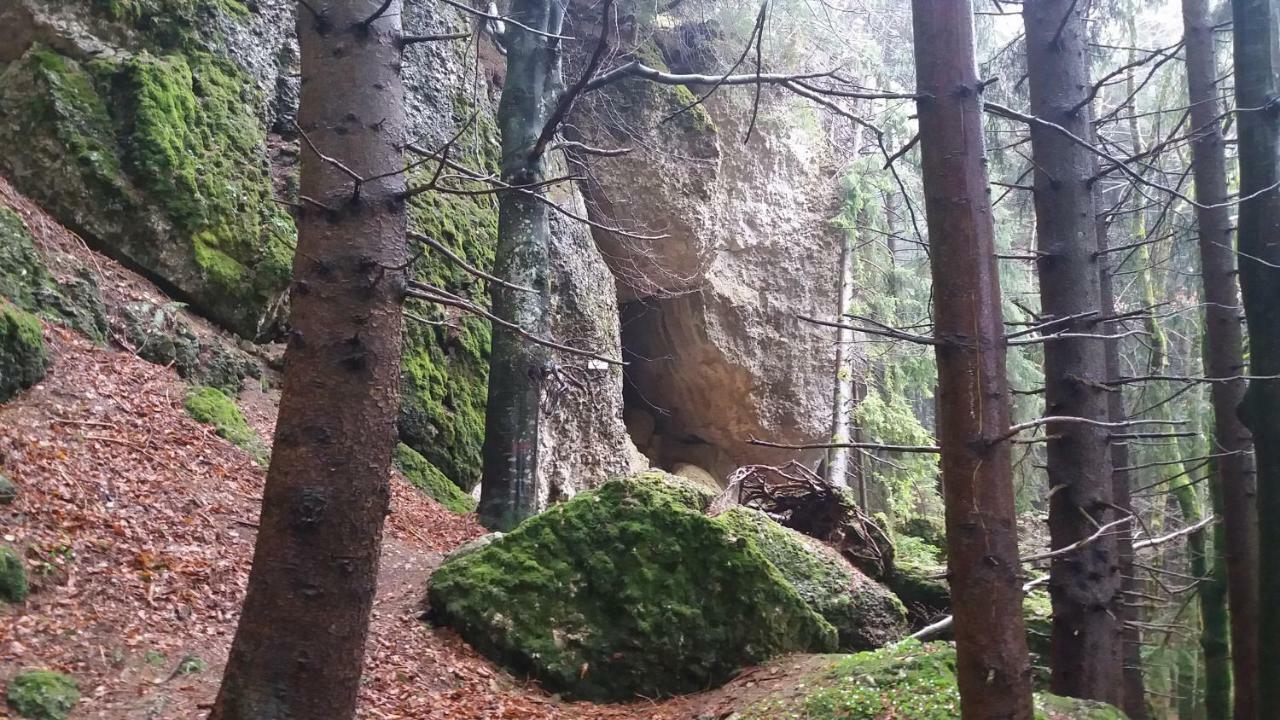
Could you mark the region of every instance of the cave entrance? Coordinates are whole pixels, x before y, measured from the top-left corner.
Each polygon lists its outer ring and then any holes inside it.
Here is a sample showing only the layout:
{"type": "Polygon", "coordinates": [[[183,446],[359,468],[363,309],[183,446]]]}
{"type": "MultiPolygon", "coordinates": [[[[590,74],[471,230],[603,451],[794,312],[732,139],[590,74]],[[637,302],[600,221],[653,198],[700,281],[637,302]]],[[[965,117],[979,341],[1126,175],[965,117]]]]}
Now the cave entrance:
{"type": "Polygon", "coordinates": [[[648,297],[620,303],[620,322],[623,359],[628,363],[624,372],[624,422],[632,441],[653,467],[662,469],[713,489],[725,487],[728,476],[739,466],[731,452],[715,442],[716,436],[724,432],[705,411],[711,408],[703,401],[705,378],[697,369],[706,365],[698,360],[699,346],[688,341],[688,316],[679,312],[681,305],[672,298],[648,297]]]}

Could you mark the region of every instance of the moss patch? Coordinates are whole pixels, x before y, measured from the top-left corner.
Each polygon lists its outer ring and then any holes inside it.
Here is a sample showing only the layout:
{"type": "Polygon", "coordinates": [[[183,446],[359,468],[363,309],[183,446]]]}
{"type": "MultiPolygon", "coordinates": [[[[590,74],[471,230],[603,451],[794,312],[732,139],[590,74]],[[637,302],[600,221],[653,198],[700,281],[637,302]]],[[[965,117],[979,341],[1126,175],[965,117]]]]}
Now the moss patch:
{"type": "Polygon", "coordinates": [[[401,442],[395,450],[395,460],[398,467],[412,485],[453,512],[463,514],[473,512],[476,508],[476,501],[470,496],[464,493],[442,473],[421,455],[401,442]]]}
{"type": "MultiPolygon", "coordinates": [[[[805,689],[800,692],[786,692],[754,703],[740,713],[742,720],[951,720],[960,717],[960,698],[956,683],[954,648],[948,643],[922,643],[908,640],[876,651],[832,658],[828,664],[808,677],[796,678],[791,687],[805,689]]],[[[1036,720],[1122,720],[1124,716],[1113,707],[1100,703],[1036,694],[1036,720]]]]}
{"type": "Polygon", "coordinates": [[[39,318],[18,308],[0,301],[0,403],[9,400],[19,392],[33,385],[44,377],[50,362],[43,338],[43,329],[39,318]]]}
{"type": "Polygon", "coordinates": [[[248,9],[241,0],[76,0],[88,5],[90,10],[100,18],[126,27],[138,33],[143,40],[153,47],[173,49],[200,43],[203,29],[207,28],[208,21],[214,13],[222,13],[234,17],[242,17],[248,14],[248,9]]]}
{"type": "Polygon", "coordinates": [[[156,55],[143,51],[125,60],[82,64],[38,45],[0,74],[0,144],[10,150],[0,157],[0,166],[23,192],[110,253],[140,267],[178,289],[214,319],[246,336],[268,334],[289,275],[294,231],[291,220],[273,203],[263,128],[257,112],[264,102],[249,80],[231,63],[198,50],[156,55]]]}
{"type": "Polygon", "coordinates": [[[670,482],[660,473],[613,480],[533,518],[483,548],[445,564],[432,576],[429,595],[434,618],[455,629],[484,653],[517,671],[538,677],[548,688],[585,699],[616,699],[695,691],[726,680],[735,669],[789,651],[831,649],[835,644],[835,630],[811,610],[752,543],[733,534],[701,513],[710,495],[687,482],[670,482]]]}
{"type": "Polygon", "coordinates": [[[65,720],[80,698],[77,682],[69,676],[49,670],[32,670],[17,674],[9,681],[6,696],[9,706],[22,717],[34,720],[65,720]]]}
{"type": "Polygon", "coordinates": [[[921,623],[929,621],[949,612],[950,604],[949,587],[944,577],[947,571],[946,566],[933,564],[921,564],[905,561],[895,563],[893,571],[886,579],[886,584],[906,606],[914,621],[921,623]]]}
{"type": "Polygon", "coordinates": [[[29,588],[25,564],[20,553],[12,547],[6,546],[0,546],[0,601],[11,603],[19,603],[24,601],[29,593],[29,588]]]}
{"type": "Polygon", "coordinates": [[[749,538],[762,553],[783,575],[807,603],[838,630],[840,650],[868,650],[902,638],[908,631],[906,609],[892,593],[854,568],[835,551],[771,520],[760,511],[744,507],[734,507],[714,519],[736,536],[749,538]]]}
{"type": "Polygon", "coordinates": [[[265,460],[268,452],[256,433],[249,425],[234,401],[224,391],[210,387],[194,387],[187,394],[184,405],[189,415],[197,421],[213,426],[217,434],[252,454],[261,462],[265,460]]]}
{"type": "MultiPolygon", "coordinates": [[[[481,471],[491,334],[487,320],[449,312],[440,306],[411,299],[408,305],[411,313],[442,324],[429,325],[411,320],[407,322],[402,369],[402,401],[398,424],[401,439],[467,492],[478,483],[481,471]]],[[[492,268],[497,231],[497,209],[491,197],[428,193],[414,197],[409,206],[410,228],[443,244],[475,266],[487,270],[492,268]]],[[[488,289],[473,276],[429,248],[414,265],[415,276],[420,281],[472,299],[487,308],[489,301],[488,289]]],[[[429,181],[430,172],[413,172],[410,183],[429,181]]],[[[486,148],[494,148],[492,137],[478,141],[486,148]]],[[[480,164],[496,162],[491,156],[480,164]]]]}

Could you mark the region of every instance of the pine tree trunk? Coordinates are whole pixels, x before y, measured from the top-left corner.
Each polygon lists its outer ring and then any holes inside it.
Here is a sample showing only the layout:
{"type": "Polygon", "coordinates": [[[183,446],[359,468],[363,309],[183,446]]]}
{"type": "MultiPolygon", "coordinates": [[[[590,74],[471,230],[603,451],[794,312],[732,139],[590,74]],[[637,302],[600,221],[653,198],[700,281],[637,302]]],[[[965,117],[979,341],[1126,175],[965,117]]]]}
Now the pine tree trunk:
{"type": "MultiPolygon", "coordinates": [[[[1093,156],[1056,130],[1038,125],[1031,127],[1038,242],[1041,308],[1046,317],[1062,318],[1101,310],[1100,279],[1092,182],[1093,156]]],[[[1090,544],[1085,550],[1052,559],[1050,589],[1054,613],[1050,660],[1052,691],[1059,694],[1121,704],[1122,684],[1119,555],[1114,537],[1090,544]]],[[[1091,117],[1087,106],[1073,110],[1090,88],[1083,23],[1075,0],[1027,0],[1023,5],[1032,114],[1066,128],[1079,137],[1092,138],[1091,117]]],[[[1083,539],[1115,518],[1108,430],[1083,423],[1059,423],[1048,426],[1048,476],[1052,491],[1049,516],[1051,547],[1059,548],[1083,539]]],[[[1107,421],[1104,342],[1096,338],[1069,338],[1044,344],[1047,414],[1107,421]]],[[[1098,326],[1086,319],[1055,326],[1055,331],[1090,333],[1098,326]]]]}
{"type": "MultiPolygon", "coordinates": [[[[483,461],[482,492],[478,511],[482,523],[493,530],[508,530],[537,511],[539,500],[539,423],[545,379],[553,361],[546,349],[500,327],[493,328],[483,461]]],[[[509,22],[505,35],[507,71],[497,119],[502,138],[502,181],[511,185],[527,185],[547,179],[545,154],[532,152],[563,85],[558,40],[533,33],[509,22]]],[[[549,207],[531,194],[507,191],[499,196],[499,224],[494,274],[510,283],[538,290],[537,294],[498,286],[493,289],[493,314],[543,338],[550,336],[550,288],[551,284],[549,207]]],[[[555,0],[515,0],[509,17],[527,26],[558,36],[564,19],[564,6],[555,0]]]]}
{"type": "MultiPolygon", "coordinates": [[[[1255,720],[1258,685],[1256,659],[1258,650],[1257,537],[1253,460],[1247,453],[1251,446],[1249,433],[1235,413],[1244,396],[1244,381],[1216,382],[1210,387],[1214,415],[1212,454],[1222,454],[1211,462],[1210,492],[1215,512],[1223,519],[1214,529],[1213,579],[1201,587],[1202,602],[1216,606],[1223,602],[1224,589],[1230,612],[1230,658],[1234,687],[1234,719],[1255,720]]],[[[1224,142],[1222,133],[1214,33],[1207,0],[1183,0],[1185,55],[1192,128],[1197,132],[1192,148],[1196,200],[1210,206],[1226,203],[1228,195],[1224,142]]],[[[1232,230],[1229,206],[1200,208],[1196,210],[1204,303],[1204,374],[1220,379],[1245,373],[1238,306],[1240,301],[1231,243],[1232,230]]],[[[1229,650],[1226,637],[1209,637],[1218,631],[1215,623],[1206,622],[1205,654],[1207,663],[1229,650]]],[[[1206,685],[1206,703],[1210,718],[1220,718],[1222,694],[1230,695],[1229,689],[1216,688],[1212,671],[1206,685]]]]}
{"type": "MultiPolygon", "coordinates": [[[[846,326],[837,330],[835,354],[836,365],[831,430],[832,443],[846,443],[851,440],[852,418],[855,386],[854,371],[854,331],[846,326]]],[[[838,297],[837,322],[842,322],[844,313],[850,312],[854,297],[854,247],[856,240],[856,230],[848,229],[841,239],[839,274],[837,292],[838,297]]],[[[846,447],[830,448],[827,453],[826,480],[836,487],[849,487],[851,449],[846,447]]]]}
{"type": "Polygon", "coordinates": [[[1010,424],[1009,393],[1005,368],[1005,340],[985,158],[981,90],[974,61],[972,5],[969,0],[915,0],[913,7],[917,86],[924,97],[918,103],[923,176],[934,288],[934,317],[938,374],[938,434],[945,491],[948,558],[962,717],[968,720],[1027,720],[1032,717],[1030,670],[1021,606],[1022,598],[1009,441],[1002,438],[1010,424]]]}
{"type": "Polygon", "coordinates": [[[248,591],[212,718],[216,720],[346,719],[354,716],[370,613],[375,593],[384,518],[388,511],[390,458],[395,439],[404,284],[405,213],[400,197],[403,191],[404,98],[400,75],[400,2],[393,1],[373,24],[362,24],[380,8],[380,0],[331,0],[313,3],[320,17],[299,8],[298,32],[302,59],[302,90],[298,122],[308,139],[334,163],[303,147],[301,193],[310,203],[299,214],[288,348],[285,357],[284,384],[248,591]],[[357,195],[353,181],[336,163],[363,177],[385,176],[362,185],[357,195]]]}
{"type": "MultiPolygon", "coordinates": [[[[1119,619],[1123,624],[1121,631],[1123,674],[1123,701],[1121,706],[1130,720],[1144,720],[1148,717],[1141,651],[1143,634],[1141,628],[1135,621],[1143,620],[1140,604],[1135,602],[1122,603],[1119,619]]],[[[1118,442],[1111,445],[1113,493],[1116,506],[1130,513],[1134,513],[1130,495],[1130,472],[1124,469],[1131,464],[1128,443],[1118,442]]],[[[1141,593],[1143,584],[1135,574],[1131,532],[1123,532],[1117,539],[1117,551],[1120,570],[1122,592],[1129,593],[1130,601],[1141,593]]],[[[1115,316],[1115,303],[1113,283],[1113,269],[1108,261],[1100,263],[1100,288],[1102,315],[1115,316]]],[[[1121,373],[1120,340],[1107,340],[1106,345],[1105,369],[1108,377],[1119,377],[1121,373]]],[[[1127,420],[1123,392],[1109,392],[1107,397],[1108,419],[1114,423],[1127,420]]],[[[1099,250],[1104,252],[1108,245],[1108,229],[1106,220],[1099,216],[1097,227],[1099,250]]],[[[1117,324],[1104,325],[1108,334],[1117,334],[1117,324]]]]}

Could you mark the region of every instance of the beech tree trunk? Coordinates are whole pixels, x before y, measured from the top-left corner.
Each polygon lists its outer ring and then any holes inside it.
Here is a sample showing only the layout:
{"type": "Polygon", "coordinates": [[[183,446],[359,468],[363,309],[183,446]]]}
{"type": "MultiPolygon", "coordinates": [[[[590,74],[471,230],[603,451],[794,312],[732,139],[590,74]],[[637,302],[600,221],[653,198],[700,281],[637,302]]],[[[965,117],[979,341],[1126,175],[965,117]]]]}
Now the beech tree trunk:
{"type": "MultiPolygon", "coordinates": [[[[1277,23],[1274,4],[1266,0],[1233,0],[1234,66],[1239,149],[1240,195],[1243,199],[1238,208],[1239,275],[1249,339],[1250,376],[1272,376],[1280,374],[1280,265],[1280,171],[1277,154],[1280,149],[1280,109],[1276,97],[1278,64],[1276,59],[1277,23]]],[[[1250,381],[1239,411],[1244,424],[1252,431],[1255,448],[1259,558],[1258,569],[1258,664],[1256,671],[1259,687],[1256,715],[1260,720],[1280,717],[1280,637],[1280,513],[1280,380],[1250,381]]]]}
{"type": "Polygon", "coordinates": [[[1005,362],[1006,349],[985,155],[981,93],[974,56],[971,0],[914,0],[913,17],[921,149],[933,279],[934,313],[938,375],[938,434],[945,494],[948,560],[962,717],[968,720],[1026,720],[1032,717],[1030,669],[1021,605],[1022,599],[1009,440],[1004,437],[1011,421],[1005,362]]]}
{"type": "MultiPolygon", "coordinates": [[[[539,423],[545,378],[552,368],[547,349],[495,325],[490,363],[481,498],[478,510],[481,522],[490,529],[507,531],[537,511],[539,423]]],[[[503,37],[507,55],[507,73],[497,117],[502,146],[502,181],[511,185],[527,185],[548,179],[545,154],[533,150],[563,88],[559,41],[509,23],[503,37]]],[[[540,337],[550,336],[550,208],[531,194],[507,191],[499,196],[499,224],[494,274],[512,284],[534,289],[537,293],[497,286],[493,288],[493,313],[540,337]]],[[[519,23],[555,35],[560,35],[566,7],[557,0],[515,0],[508,15],[519,23]]]]}
{"type": "Polygon", "coordinates": [[[298,125],[327,161],[303,144],[301,194],[308,204],[300,210],[283,389],[247,595],[211,719],[218,720],[346,719],[354,717],[369,617],[375,591],[384,519],[388,510],[390,457],[395,442],[405,273],[405,212],[400,197],[404,189],[402,146],[405,141],[403,89],[400,74],[400,2],[393,0],[373,23],[365,23],[383,6],[379,0],[311,0],[317,15],[300,6],[297,25],[302,59],[302,85],[298,125]],[[338,163],[361,177],[385,176],[362,184],[359,189],[338,163]]]}
{"type": "MultiPolygon", "coordinates": [[[[1203,351],[1204,373],[1211,378],[1235,377],[1245,373],[1238,305],[1240,300],[1232,248],[1230,208],[1224,205],[1228,198],[1224,141],[1222,134],[1214,32],[1207,0],[1183,0],[1185,58],[1192,125],[1196,135],[1191,148],[1196,200],[1207,206],[1196,210],[1205,309],[1203,351]]],[[[1222,568],[1225,564],[1225,593],[1230,612],[1230,658],[1234,690],[1234,719],[1255,720],[1258,685],[1256,659],[1258,650],[1257,519],[1254,501],[1254,472],[1249,433],[1235,412],[1244,397],[1245,382],[1238,380],[1210,385],[1215,425],[1210,453],[1222,456],[1212,459],[1210,490],[1213,507],[1223,520],[1214,528],[1214,578],[1201,587],[1202,603],[1217,605],[1222,601],[1223,586],[1222,568]]],[[[1205,691],[1209,718],[1226,717],[1219,707],[1228,689],[1215,687],[1212,671],[1205,691]]],[[[1228,651],[1225,638],[1215,642],[1208,634],[1217,630],[1206,623],[1205,657],[1208,665],[1228,651]]]]}
{"type": "MultiPolygon", "coordinates": [[[[844,313],[850,312],[854,297],[855,230],[849,229],[841,239],[839,274],[837,285],[838,304],[836,321],[845,325],[837,329],[835,355],[836,366],[831,431],[831,442],[836,443],[851,442],[852,418],[855,403],[854,354],[852,345],[855,332],[842,322],[844,313]]],[[[826,480],[836,487],[849,487],[851,449],[846,447],[830,448],[827,453],[826,480]]],[[[860,493],[860,499],[866,511],[864,493],[860,493]]]]}
{"type": "MultiPolygon", "coordinates": [[[[1101,310],[1102,305],[1092,182],[1093,156],[1054,128],[1031,126],[1041,306],[1046,318],[1063,318],[1101,310]]],[[[1054,612],[1050,659],[1052,691],[1058,694],[1122,704],[1119,554],[1114,536],[1052,560],[1049,587],[1054,612]]],[[[1091,117],[1087,103],[1075,110],[1089,91],[1086,39],[1078,5],[1074,0],[1027,0],[1023,5],[1032,114],[1063,127],[1079,137],[1092,138],[1091,117]]],[[[1052,549],[1081,541],[1115,517],[1108,429],[1082,423],[1056,423],[1048,426],[1048,473],[1051,490],[1049,521],[1052,549]]],[[[1104,341],[1076,336],[1044,344],[1047,415],[1076,417],[1105,422],[1108,417],[1104,341]]],[[[1054,327],[1055,332],[1097,333],[1097,323],[1087,318],[1054,327]]]]}

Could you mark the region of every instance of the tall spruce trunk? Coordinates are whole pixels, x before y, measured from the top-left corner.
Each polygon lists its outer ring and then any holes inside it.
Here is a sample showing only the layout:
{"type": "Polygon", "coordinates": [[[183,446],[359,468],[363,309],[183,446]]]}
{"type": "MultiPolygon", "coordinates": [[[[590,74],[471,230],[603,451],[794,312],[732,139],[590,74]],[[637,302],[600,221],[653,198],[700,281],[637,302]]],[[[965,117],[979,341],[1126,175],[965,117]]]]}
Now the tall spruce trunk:
{"type": "MultiPolygon", "coordinates": [[[[831,439],[833,443],[849,443],[852,439],[852,415],[855,403],[854,352],[853,347],[854,331],[843,322],[843,315],[851,310],[854,298],[854,279],[856,230],[850,229],[841,238],[840,256],[837,285],[838,305],[836,320],[843,326],[837,329],[835,356],[836,371],[834,381],[831,439]]],[[[849,487],[851,451],[848,447],[829,448],[827,455],[826,478],[832,485],[839,487],[849,487]]],[[[860,501],[865,509],[865,500],[860,492],[860,501]]],[[[859,478],[860,488],[863,481],[859,478]]]]}
{"type": "MultiPolygon", "coordinates": [[[[508,530],[537,511],[539,491],[539,425],[544,383],[553,361],[546,349],[500,327],[493,328],[479,516],[486,528],[508,530]]],[[[559,41],[509,23],[505,35],[508,68],[497,117],[502,147],[502,181],[511,185],[527,185],[547,180],[545,153],[534,154],[534,147],[563,87],[559,41]]],[[[535,289],[536,293],[503,287],[493,287],[493,313],[540,337],[550,336],[550,290],[551,284],[549,207],[531,194],[507,191],[499,196],[499,222],[494,274],[514,285],[535,289]]],[[[516,0],[508,13],[513,20],[553,35],[560,35],[566,7],[557,0],[516,0]]]]}
{"type": "MultiPolygon", "coordinates": [[[[1196,210],[1205,314],[1204,319],[1203,362],[1205,375],[1212,378],[1237,377],[1245,372],[1239,311],[1240,298],[1231,246],[1232,227],[1229,208],[1224,141],[1221,124],[1214,31],[1207,0],[1183,0],[1185,58],[1192,127],[1195,133],[1192,155],[1196,200],[1206,206],[1196,210]]],[[[1210,388],[1215,420],[1211,453],[1222,455],[1212,460],[1210,490],[1213,507],[1222,520],[1214,529],[1213,578],[1201,586],[1202,603],[1219,607],[1224,591],[1230,611],[1230,659],[1234,689],[1234,720],[1256,720],[1258,631],[1257,558],[1257,519],[1254,501],[1254,471],[1249,433],[1236,414],[1245,393],[1245,381],[1215,382],[1210,388]]],[[[1226,637],[1213,638],[1218,631],[1217,621],[1205,625],[1204,651],[1207,665],[1215,663],[1229,649],[1226,637]]],[[[1216,686],[1221,672],[1210,672],[1206,685],[1206,704],[1210,718],[1226,717],[1221,711],[1222,696],[1231,694],[1229,689],[1216,686]]]]}
{"type": "MultiPolygon", "coordinates": [[[[1123,673],[1122,708],[1130,720],[1145,720],[1148,716],[1141,651],[1143,635],[1139,622],[1143,620],[1141,604],[1133,601],[1122,603],[1120,611],[1123,673]]],[[[1133,512],[1130,491],[1130,456],[1128,442],[1116,442],[1111,444],[1112,486],[1115,505],[1129,513],[1133,512]]],[[[1124,532],[1116,540],[1122,592],[1131,593],[1128,599],[1133,600],[1142,592],[1143,583],[1137,578],[1133,564],[1132,533],[1124,532]]],[[[1112,267],[1109,259],[1099,263],[1102,314],[1109,317],[1116,314],[1112,267]]],[[[1122,374],[1119,339],[1106,340],[1105,370],[1108,377],[1115,378],[1122,374]]],[[[1117,391],[1107,394],[1108,419],[1113,422],[1128,420],[1123,392],[1117,391]]],[[[1099,214],[1097,225],[1099,252],[1105,252],[1108,246],[1108,221],[1099,214]]],[[[1103,325],[1109,335],[1118,333],[1118,324],[1103,325]]]]}
{"type": "Polygon", "coordinates": [[[962,717],[968,720],[1025,720],[1032,717],[1030,669],[1021,605],[1022,601],[1009,440],[1010,408],[1005,363],[1006,349],[984,146],[981,90],[974,59],[972,6],[970,0],[914,0],[913,15],[919,121],[922,166],[932,265],[938,389],[938,430],[945,495],[948,559],[962,717]]]}
{"type": "MultiPolygon", "coordinates": [[[[1093,156],[1056,130],[1038,125],[1031,127],[1041,304],[1045,317],[1062,318],[1101,310],[1099,261],[1092,182],[1093,156]]],[[[1050,659],[1052,691],[1058,694],[1122,704],[1119,554],[1114,536],[1052,560],[1049,585],[1054,614],[1050,659]]],[[[1083,23],[1075,0],[1027,0],[1023,5],[1032,114],[1062,126],[1079,137],[1092,138],[1089,104],[1074,110],[1090,89],[1083,23]]],[[[1051,491],[1049,521],[1052,548],[1059,548],[1080,541],[1115,518],[1108,430],[1084,423],[1056,423],[1048,426],[1048,474],[1051,491]]],[[[1045,343],[1046,414],[1106,421],[1108,417],[1104,341],[1075,337],[1045,343]]],[[[1087,318],[1054,327],[1055,332],[1096,333],[1096,322],[1087,318]]]]}
{"type": "MultiPolygon", "coordinates": [[[[1272,376],[1280,374],[1280,258],[1280,191],[1274,187],[1280,179],[1277,154],[1280,149],[1280,107],[1276,102],[1276,63],[1277,24],[1274,5],[1266,0],[1233,0],[1234,65],[1239,148],[1240,196],[1246,199],[1238,207],[1239,276],[1249,336],[1249,375],[1272,376]]],[[[1256,574],[1258,586],[1257,665],[1252,674],[1258,684],[1258,703],[1254,713],[1259,720],[1280,716],[1280,660],[1280,521],[1280,431],[1280,382],[1252,380],[1249,384],[1238,413],[1252,433],[1255,449],[1259,560],[1256,574]]]]}
{"type": "Polygon", "coordinates": [[[380,0],[312,0],[319,17],[299,6],[297,27],[303,66],[298,124],[329,162],[303,147],[301,193],[310,203],[300,211],[282,395],[248,590],[218,697],[210,717],[216,720],[348,719],[354,716],[370,613],[375,593],[384,519],[388,511],[390,458],[395,440],[405,274],[405,225],[402,145],[405,141],[404,97],[400,74],[400,3],[395,0],[373,24],[363,24],[380,8],[380,0]],[[352,179],[336,166],[339,162],[362,177],[386,176],[363,184],[357,195],[352,179]]]}

